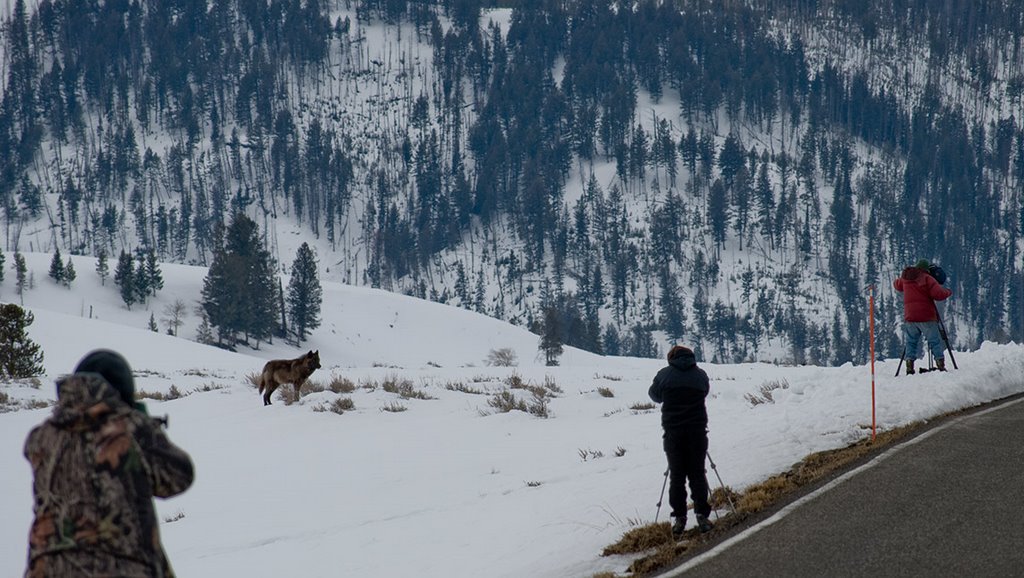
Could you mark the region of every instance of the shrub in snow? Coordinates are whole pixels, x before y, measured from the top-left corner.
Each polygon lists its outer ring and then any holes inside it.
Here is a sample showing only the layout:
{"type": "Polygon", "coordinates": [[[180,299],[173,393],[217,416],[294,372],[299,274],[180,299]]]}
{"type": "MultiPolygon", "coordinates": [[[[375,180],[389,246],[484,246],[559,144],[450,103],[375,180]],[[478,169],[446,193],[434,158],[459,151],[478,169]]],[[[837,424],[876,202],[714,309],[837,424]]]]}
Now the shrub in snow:
{"type": "Polygon", "coordinates": [[[344,377],[333,376],[328,386],[328,389],[335,393],[353,393],[356,389],[356,385],[350,380],[344,377]]]}
{"type": "Polygon", "coordinates": [[[488,401],[488,405],[496,409],[498,412],[505,413],[515,410],[526,412],[528,408],[525,402],[517,398],[514,394],[507,390],[503,390],[495,394],[488,401]]]}
{"type": "Polygon", "coordinates": [[[387,405],[382,407],[380,411],[384,411],[393,413],[397,413],[406,411],[407,407],[397,402],[393,401],[387,405]]]}
{"type": "Polygon", "coordinates": [[[355,407],[354,403],[351,398],[345,397],[339,397],[329,404],[319,404],[313,408],[313,412],[324,412],[329,411],[341,415],[346,411],[353,410],[355,407]]]}
{"type": "Polygon", "coordinates": [[[787,380],[782,379],[767,382],[761,385],[759,389],[759,394],[746,393],[744,397],[752,407],[762,404],[769,403],[774,403],[773,395],[773,391],[780,389],[788,389],[789,385],[787,380]]]}
{"type": "Polygon", "coordinates": [[[485,361],[487,365],[499,367],[512,367],[517,365],[517,356],[514,350],[506,347],[507,348],[494,349],[490,350],[485,361]]]}

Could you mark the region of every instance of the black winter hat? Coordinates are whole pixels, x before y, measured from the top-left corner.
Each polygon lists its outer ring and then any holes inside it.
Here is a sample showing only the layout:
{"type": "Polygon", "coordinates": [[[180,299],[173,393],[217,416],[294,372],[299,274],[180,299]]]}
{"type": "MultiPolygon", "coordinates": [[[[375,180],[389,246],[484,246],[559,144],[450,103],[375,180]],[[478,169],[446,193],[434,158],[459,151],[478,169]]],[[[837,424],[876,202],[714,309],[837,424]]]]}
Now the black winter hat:
{"type": "Polygon", "coordinates": [[[100,349],[87,354],[79,363],[75,369],[75,373],[84,372],[91,372],[100,374],[120,395],[127,404],[134,405],[135,386],[131,368],[123,356],[111,350],[100,349]]]}
{"type": "Polygon", "coordinates": [[[667,355],[667,360],[671,361],[671,360],[684,355],[693,355],[693,351],[687,347],[679,345],[674,345],[669,351],[667,355]]]}

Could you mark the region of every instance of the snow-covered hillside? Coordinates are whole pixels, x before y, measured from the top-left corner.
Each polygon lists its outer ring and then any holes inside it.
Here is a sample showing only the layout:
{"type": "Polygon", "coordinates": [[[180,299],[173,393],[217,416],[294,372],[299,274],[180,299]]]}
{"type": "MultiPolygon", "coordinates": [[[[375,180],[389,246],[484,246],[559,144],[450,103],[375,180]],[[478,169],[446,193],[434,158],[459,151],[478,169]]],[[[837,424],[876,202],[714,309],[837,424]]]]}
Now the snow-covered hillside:
{"type": "Polygon", "coordinates": [[[702,2],[639,2],[628,12],[611,3],[485,8],[476,4],[349,1],[190,3],[173,9],[150,3],[40,4],[5,0],[0,38],[5,115],[0,121],[0,195],[6,203],[2,250],[92,255],[152,248],[161,260],[208,265],[221,227],[239,210],[257,221],[271,253],[285,270],[302,240],[317,249],[324,280],[380,288],[448,303],[527,327],[555,309],[564,326],[583,320],[565,341],[592,351],[657,356],[676,335],[692,336],[703,360],[838,364],[865,357],[864,286],[877,285],[880,351],[898,352],[899,297],[889,283],[908,264],[924,257],[946,265],[956,295],[945,310],[953,344],[974,349],[982,340],[1022,340],[1019,188],[1024,170],[1019,9],[1008,0],[985,3],[876,2],[859,10],[842,4],[737,2],[709,11],[702,2]]]}
{"type": "MultiPolygon", "coordinates": [[[[177,390],[186,395],[172,400],[146,399],[151,414],[169,416],[169,436],[194,457],[196,484],[182,496],[158,503],[164,546],[178,575],[278,577],[282,575],[404,577],[586,577],[600,571],[624,571],[630,560],[600,557],[600,550],[636,524],[652,521],[665,467],[658,411],[647,409],[647,388],[660,360],[602,357],[568,348],[558,367],[545,367],[537,357],[537,335],[467,311],[369,289],[324,282],[323,324],[300,349],[276,343],[234,353],[194,343],[196,319],[191,315],[176,337],[147,330],[148,318],[176,299],[192,304],[198,297],[206,269],[163,264],[165,287],[147,306],[126,310],[111,283],[101,287],[91,258],[73,257],[78,276],[70,292],[45,276],[51,255],[26,254],[35,287],[25,292],[24,304],[36,316],[28,334],[44,349],[46,376],[0,385],[7,400],[0,418],[0,576],[17,576],[24,568],[31,511],[31,472],[20,451],[28,430],[47,416],[49,409],[27,409],[30,401],[53,400],[53,381],[92,348],[107,347],[124,352],[135,370],[137,389],[151,394],[177,390]],[[289,406],[280,396],[267,408],[247,380],[268,358],[296,356],[308,349],[319,350],[323,365],[311,380],[322,387],[347,378],[357,387],[352,393],[312,392],[289,406]],[[554,392],[546,419],[520,411],[498,414],[489,401],[516,379],[554,392]],[[496,348],[514,349],[518,367],[490,367],[483,360],[496,348]],[[427,400],[385,392],[384,383],[406,381],[427,400]],[[328,408],[338,399],[350,398],[355,408],[338,415],[328,408]]],[[[871,377],[867,366],[787,367],[760,364],[704,365],[710,376],[710,452],[725,483],[738,490],[786,468],[809,452],[839,447],[871,434],[871,377]]],[[[1023,391],[1024,347],[986,344],[978,352],[956,353],[960,370],[893,379],[897,359],[878,363],[876,381],[878,427],[884,429],[1023,391]]],[[[11,278],[0,284],[0,300],[18,303],[11,278]]],[[[530,401],[527,390],[510,390],[519,400],[530,401]]]]}

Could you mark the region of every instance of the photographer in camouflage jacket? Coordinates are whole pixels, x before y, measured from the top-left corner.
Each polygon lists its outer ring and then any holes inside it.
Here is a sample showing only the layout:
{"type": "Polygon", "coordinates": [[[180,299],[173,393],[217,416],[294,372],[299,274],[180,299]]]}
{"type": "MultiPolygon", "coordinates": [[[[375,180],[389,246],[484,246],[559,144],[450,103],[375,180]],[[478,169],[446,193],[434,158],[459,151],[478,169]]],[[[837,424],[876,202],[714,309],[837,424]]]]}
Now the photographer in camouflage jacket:
{"type": "Polygon", "coordinates": [[[161,544],[153,496],[165,498],[184,492],[193,482],[193,465],[188,454],[170,442],[156,419],[150,418],[134,399],[134,382],[129,364],[119,353],[99,349],[87,355],[77,366],[74,374],[57,381],[57,403],[50,417],[30,432],[23,451],[33,470],[34,520],[30,530],[28,568],[25,575],[30,578],[79,576],[170,577],[174,576],[161,544]]]}

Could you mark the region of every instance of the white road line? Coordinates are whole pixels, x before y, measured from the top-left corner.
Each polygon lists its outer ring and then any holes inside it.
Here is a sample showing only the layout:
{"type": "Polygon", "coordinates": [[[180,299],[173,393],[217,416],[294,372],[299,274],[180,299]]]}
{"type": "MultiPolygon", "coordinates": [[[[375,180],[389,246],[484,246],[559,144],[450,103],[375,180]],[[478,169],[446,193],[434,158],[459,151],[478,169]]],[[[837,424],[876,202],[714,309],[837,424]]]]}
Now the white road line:
{"type": "Polygon", "coordinates": [[[1024,402],[1024,398],[1019,398],[984,410],[959,417],[932,429],[912,439],[891,448],[868,462],[840,476],[816,490],[787,505],[768,518],[717,545],[713,548],[689,560],[680,566],[657,576],[661,578],[673,578],[721,554],[731,547],[773,524],[780,521],[793,511],[858,474],[879,464],[893,454],[922,441],[939,432],[963,421],[1005,408],[1014,404],[1024,402]]]}

